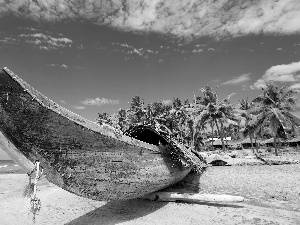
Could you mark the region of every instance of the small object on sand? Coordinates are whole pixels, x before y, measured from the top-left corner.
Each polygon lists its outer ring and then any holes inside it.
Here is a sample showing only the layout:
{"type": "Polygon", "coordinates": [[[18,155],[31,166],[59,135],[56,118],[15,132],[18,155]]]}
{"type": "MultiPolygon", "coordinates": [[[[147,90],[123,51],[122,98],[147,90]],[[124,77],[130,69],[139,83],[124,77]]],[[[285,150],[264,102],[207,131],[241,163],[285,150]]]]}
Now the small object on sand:
{"type": "Polygon", "coordinates": [[[228,157],[227,159],[223,157],[218,154],[214,154],[210,155],[210,156],[206,158],[207,163],[212,165],[213,166],[221,166],[230,165],[228,157]]]}
{"type": "Polygon", "coordinates": [[[244,197],[239,196],[227,195],[206,194],[195,194],[187,193],[167,192],[155,192],[144,196],[144,200],[145,199],[153,201],[170,202],[180,201],[187,202],[195,202],[193,203],[202,202],[240,202],[244,201],[244,197]]]}

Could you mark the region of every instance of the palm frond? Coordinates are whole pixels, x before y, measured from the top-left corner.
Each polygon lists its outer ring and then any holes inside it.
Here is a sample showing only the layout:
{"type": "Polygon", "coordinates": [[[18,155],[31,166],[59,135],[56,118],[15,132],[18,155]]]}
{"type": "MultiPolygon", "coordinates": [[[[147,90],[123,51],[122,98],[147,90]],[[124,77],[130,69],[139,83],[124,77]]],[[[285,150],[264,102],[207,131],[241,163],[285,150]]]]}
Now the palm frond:
{"type": "Polygon", "coordinates": [[[300,117],[299,117],[295,114],[291,112],[285,112],[285,116],[289,117],[293,124],[297,126],[300,126],[300,117]]]}
{"type": "Polygon", "coordinates": [[[201,115],[196,116],[195,119],[195,125],[197,126],[203,124],[210,118],[210,114],[207,110],[203,110],[200,114],[201,115]]]}
{"type": "Polygon", "coordinates": [[[254,134],[258,133],[258,131],[262,128],[261,125],[264,124],[264,120],[266,120],[265,113],[264,116],[260,118],[256,117],[252,118],[252,120],[247,124],[245,129],[243,133],[244,137],[246,137],[250,135],[250,134],[254,134]]]}
{"type": "Polygon", "coordinates": [[[252,103],[259,103],[264,101],[265,100],[265,96],[263,95],[261,95],[257,97],[252,100],[252,103]]]}
{"type": "Polygon", "coordinates": [[[263,111],[265,111],[265,107],[254,106],[250,108],[247,110],[248,115],[249,114],[251,114],[256,115],[263,111]]]}
{"type": "MultiPolygon", "coordinates": [[[[285,130],[291,130],[292,128],[291,124],[289,122],[288,118],[284,116],[278,108],[272,108],[271,110],[279,123],[283,128],[285,130]]],[[[277,122],[273,122],[277,124],[277,122]]]]}

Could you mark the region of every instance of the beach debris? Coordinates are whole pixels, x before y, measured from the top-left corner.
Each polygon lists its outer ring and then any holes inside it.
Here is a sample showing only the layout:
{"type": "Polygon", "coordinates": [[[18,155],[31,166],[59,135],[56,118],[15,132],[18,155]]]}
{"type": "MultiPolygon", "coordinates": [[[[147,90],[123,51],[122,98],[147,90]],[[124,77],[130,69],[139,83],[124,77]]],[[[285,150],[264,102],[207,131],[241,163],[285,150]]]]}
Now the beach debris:
{"type": "Polygon", "coordinates": [[[240,202],[244,201],[244,197],[240,196],[227,195],[205,194],[186,193],[168,192],[155,192],[144,196],[144,199],[151,200],[151,201],[170,202],[174,202],[178,201],[194,203],[205,202],[240,202]]]}
{"type": "Polygon", "coordinates": [[[35,162],[35,167],[31,172],[27,174],[29,178],[29,183],[25,188],[24,192],[23,193],[23,197],[31,198],[30,199],[30,211],[33,215],[33,221],[35,224],[36,219],[36,215],[38,211],[39,212],[41,208],[41,200],[36,196],[37,188],[37,183],[41,176],[42,176],[43,170],[42,168],[40,171],[40,162],[38,161],[35,162]],[[31,176],[35,171],[35,176],[34,181],[32,184],[31,176]]]}
{"type": "Polygon", "coordinates": [[[230,165],[229,160],[228,158],[220,156],[219,154],[214,154],[210,155],[210,156],[206,158],[207,163],[212,165],[215,166],[221,166],[230,165]]]}

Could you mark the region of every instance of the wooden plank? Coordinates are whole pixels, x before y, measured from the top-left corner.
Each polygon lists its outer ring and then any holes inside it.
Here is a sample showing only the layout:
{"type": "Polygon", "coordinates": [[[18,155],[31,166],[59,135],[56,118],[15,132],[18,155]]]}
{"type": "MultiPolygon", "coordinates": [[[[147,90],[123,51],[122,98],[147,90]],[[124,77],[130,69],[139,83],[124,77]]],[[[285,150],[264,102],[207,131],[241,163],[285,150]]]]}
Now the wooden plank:
{"type": "Polygon", "coordinates": [[[240,202],[244,201],[244,197],[238,196],[226,195],[206,194],[194,194],[186,193],[166,192],[155,192],[150,194],[143,197],[145,199],[154,201],[169,202],[181,201],[188,202],[196,203],[199,202],[240,202]]]}

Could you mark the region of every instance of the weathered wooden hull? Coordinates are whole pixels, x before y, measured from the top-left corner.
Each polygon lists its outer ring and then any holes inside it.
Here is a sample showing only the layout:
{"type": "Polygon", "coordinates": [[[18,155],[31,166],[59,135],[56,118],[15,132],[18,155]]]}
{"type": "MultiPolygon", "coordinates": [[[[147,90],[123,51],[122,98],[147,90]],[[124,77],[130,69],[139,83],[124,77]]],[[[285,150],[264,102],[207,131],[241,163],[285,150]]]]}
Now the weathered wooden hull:
{"type": "Polygon", "coordinates": [[[77,115],[59,106],[35,90],[5,67],[0,73],[0,147],[5,151],[28,172],[32,169],[34,161],[39,160],[49,181],[64,189],[77,195],[97,200],[110,200],[136,198],[169,186],[183,179],[191,170],[190,166],[182,167],[167,155],[162,153],[158,146],[152,145],[121,134],[117,130],[105,125],[100,126],[77,115]]]}

